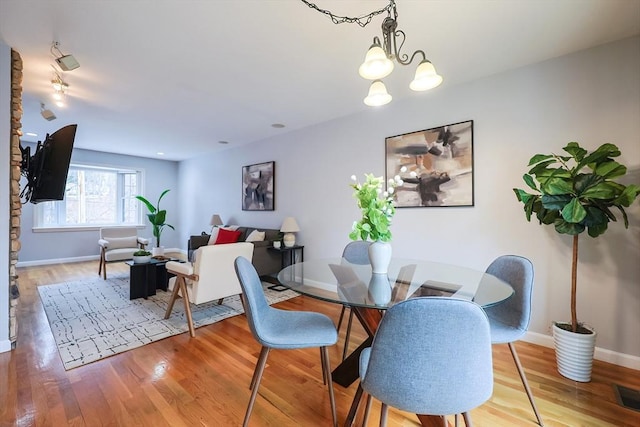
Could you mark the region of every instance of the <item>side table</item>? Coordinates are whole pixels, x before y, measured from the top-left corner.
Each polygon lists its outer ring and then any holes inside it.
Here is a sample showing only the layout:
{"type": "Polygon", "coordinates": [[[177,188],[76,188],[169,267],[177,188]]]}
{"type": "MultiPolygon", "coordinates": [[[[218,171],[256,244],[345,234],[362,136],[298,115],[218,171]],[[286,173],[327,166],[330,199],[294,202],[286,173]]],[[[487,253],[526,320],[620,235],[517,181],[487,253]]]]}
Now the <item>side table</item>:
{"type": "MultiPolygon", "coordinates": [[[[267,249],[271,251],[279,252],[281,256],[281,270],[295,263],[304,261],[304,245],[296,245],[289,247],[282,245],[278,248],[272,246],[267,249]],[[296,254],[299,254],[299,259],[297,258],[296,254]]],[[[277,277],[266,276],[261,278],[263,280],[273,284],[267,288],[278,291],[283,291],[287,289],[278,281],[277,277]]]]}

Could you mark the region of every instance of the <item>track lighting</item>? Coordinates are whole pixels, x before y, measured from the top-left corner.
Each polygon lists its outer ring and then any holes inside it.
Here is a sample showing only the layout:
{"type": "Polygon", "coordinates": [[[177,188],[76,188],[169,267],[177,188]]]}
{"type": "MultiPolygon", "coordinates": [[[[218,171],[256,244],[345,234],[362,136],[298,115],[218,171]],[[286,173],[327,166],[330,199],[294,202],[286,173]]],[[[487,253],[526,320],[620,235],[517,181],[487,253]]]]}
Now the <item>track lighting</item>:
{"type": "Polygon", "coordinates": [[[59,42],[53,41],[51,48],[51,52],[54,57],[56,62],[62,71],[70,71],[75,69],[79,67],[80,65],[73,55],[64,55],[59,49],[59,42]]]}

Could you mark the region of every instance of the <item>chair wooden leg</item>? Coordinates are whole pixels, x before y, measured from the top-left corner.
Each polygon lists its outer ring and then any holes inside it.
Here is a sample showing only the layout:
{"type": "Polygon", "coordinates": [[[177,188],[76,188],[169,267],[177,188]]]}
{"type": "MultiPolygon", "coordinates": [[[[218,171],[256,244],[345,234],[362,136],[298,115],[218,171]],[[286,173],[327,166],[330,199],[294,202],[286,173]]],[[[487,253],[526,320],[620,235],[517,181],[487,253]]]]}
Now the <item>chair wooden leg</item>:
{"type": "Polygon", "coordinates": [[[333,426],[337,427],[337,416],[335,400],[334,392],[330,372],[331,372],[330,365],[330,361],[329,356],[328,349],[325,345],[325,347],[321,347],[321,351],[323,355],[322,359],[323,363],[323,368],[327,374],[325,375],[329,393],[331,409],[333,421],[333,426]]]}
{"type": "MultiPolygon", "coordinates": [[[[258,364],[257,362],[254,372],[249,388],[252,391],[254,387],[257,379],[259,362],[258,364]]],[[[269,348],[263,346],[259,357],[259,361],[263,359],[263,357],[266,362],[266,355],[263,353],[267,353],[269,352],[269,348]]]]}
{"type": "Polygon", "coordinates": [[[459,427],[459,414],[455,414],[454,417],[454,425],[455,427],[459,427]]]}
{"type": "Polygon", "coordinates": [[[252,381],[252,392],[243,423],[243,427],[247,427],[249,422],[250,417],[255,401],[263,373],[266,363],[267,357],[269,353],[269,348],[263,346],[256,367],[252,381]]]}
{"type": "Polygon", "coordinates": [[[99,267],[99,271],[98,273],[100,276],[101,270],[103,274],[103,279],[106,280],[106,260],[104,248],[102,248],[101,251],[100,262],[99,267]]]}
{"type": "Polygon", "coordinates": [[[325,362],[324,353],[322,349],[322,347],[319,348],[321,361],[322,369],[323,385],[325,385],[327,384],[327,380],[328,374],[325,368],[325,362]]]}
{"type": "Polygon", "coordinates": [[[387,423],[388,409],[388,405],[384,403],[382,403],[381,408],[380,423],[380,427],[386,427],[387,423]]]}
{"type": "Polygon", "coordinates": [[[170,315],[179,291],[182,297],[185,308],[189,330],[191,337],[195,337],[195,332],[190,306],[187,288],[186,283],[184,276],[178,274],[176,279],[171,297],[164,318],[168,319],[170,315]]]}
{"type": "Polygon", "coordinates": [[[351,330],[354,312],[350,308],[350,312],[348,321],[346,334],[344,348],[343,347],[342,361],[344,361],[346,357],[348,350],[351,330]]]}
{"type": "Polygon", "coordinates": [[[354,421],[362,398],[363,390],[359,383],[352,402],[352,404],[346,418],[345,422],[344,427],[352,427],[354,421]]]}
{"type": "Polygon", "coordinates": [[[468,412],[464,412],[462,415],[465,422],[465,426],[468,427],[473,427],[472,424],[472,422],[470,416],[468,412]]]}
{"type": "Polygon", "coordinates": [[[219,305],[221,305],[224,299],[225,298],[220,298],[217,303],[219,305]]]}
{"type": "Polygon", "coordinates": [[[543,422],[533,398],[533,395],[526,378],[525,373],[521,364],[515,348],[514,343],[510,342],[508,345],[512,355],[525,390],[535,415],[540,426],[544,426],[543,422]]]}
{"type": "Polygon", "coordinates": [[[366,426],[368,423],[368,421],[372,404],[372,396],[368,393],[366,401],[365,410],[363,418],[363,424],[361,425],[366,426]]]}

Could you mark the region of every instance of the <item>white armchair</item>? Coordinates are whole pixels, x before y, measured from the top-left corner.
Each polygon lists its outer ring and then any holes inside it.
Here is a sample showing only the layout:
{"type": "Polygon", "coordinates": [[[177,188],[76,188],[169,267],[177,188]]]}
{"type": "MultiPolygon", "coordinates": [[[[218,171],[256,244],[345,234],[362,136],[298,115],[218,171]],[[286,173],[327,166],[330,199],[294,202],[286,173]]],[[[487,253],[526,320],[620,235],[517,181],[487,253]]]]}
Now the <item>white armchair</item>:
{"type": "Polygon", "coordinates": [[[169,280],[169,288],[173,292],[165,315],[165,319],[170,316],[175,301],[180,293],[183,299],[191,336],[195,336],[189,303],[190,302],[196,305],[215,300],[221,305],[223,298],[242,293],[242,291],[235,271],[234,264],[235,259],[240,256],[244,257],[251,261],[253,257],[254,244],[247,242],[202,246],[196,250],[194,263],[183,263],[172,261],[167,262],[166,267],[167,271],[176,275],[169,280]]]}
{"type": "Polygon", "coordinates": [[[100,249],[100,261],[98,275],[102,274],[106,281],[106,263],[111,262],[129,260],[133,258],[133,253],[140,249],[144,249],[149,242],[148,239],[137,236],[137,229],[134,227],[115,227],[111,228],[100,228],[100,237],[98,242],[100,249]]]}

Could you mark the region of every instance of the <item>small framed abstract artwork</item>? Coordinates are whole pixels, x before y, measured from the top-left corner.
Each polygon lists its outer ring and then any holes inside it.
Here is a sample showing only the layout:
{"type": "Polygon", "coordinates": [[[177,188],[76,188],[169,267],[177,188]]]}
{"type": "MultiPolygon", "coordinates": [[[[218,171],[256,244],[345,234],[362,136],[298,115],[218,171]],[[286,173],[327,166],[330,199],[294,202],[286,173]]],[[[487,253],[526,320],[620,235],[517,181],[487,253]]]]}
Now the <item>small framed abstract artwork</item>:
{"type": "Polygon", "coordinates": [[[406,207],[435,207],[474,206],[473,153],[473,121],[472,120],[385,138],[385,170],[387,179],[400,175],[404,183],[395,189],[395,206],[399,208],[406,207]]]}
{"type": "Polygon", "coordinates": [[[242,167],[242,211],[274,211],[275,189],[275,161],[260,163],[242,167]]]}

